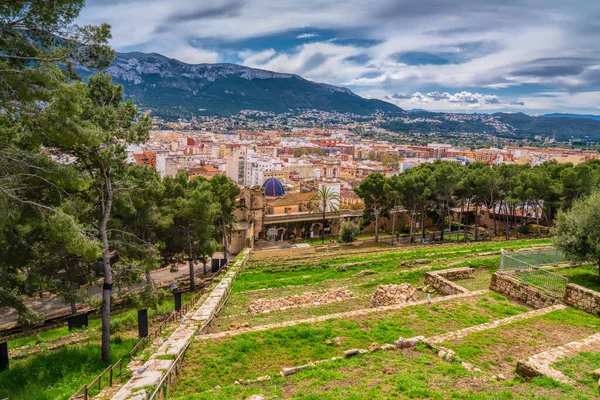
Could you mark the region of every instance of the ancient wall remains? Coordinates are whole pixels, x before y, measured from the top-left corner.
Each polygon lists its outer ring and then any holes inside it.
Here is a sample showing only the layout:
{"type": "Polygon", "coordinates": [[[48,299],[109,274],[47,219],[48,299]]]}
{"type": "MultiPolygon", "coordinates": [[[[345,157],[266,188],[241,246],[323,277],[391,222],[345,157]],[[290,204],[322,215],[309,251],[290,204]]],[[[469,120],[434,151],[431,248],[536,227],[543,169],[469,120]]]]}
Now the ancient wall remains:
{"type": "Polygon", "coordinates": [[[538,289],[521,282],[507,274],[497,272],[492,275],[489,289],[511,298],[522,302],[536,309],[547,307],[551,306],[560,302],[559,300],[549,295],[538,289]]]}

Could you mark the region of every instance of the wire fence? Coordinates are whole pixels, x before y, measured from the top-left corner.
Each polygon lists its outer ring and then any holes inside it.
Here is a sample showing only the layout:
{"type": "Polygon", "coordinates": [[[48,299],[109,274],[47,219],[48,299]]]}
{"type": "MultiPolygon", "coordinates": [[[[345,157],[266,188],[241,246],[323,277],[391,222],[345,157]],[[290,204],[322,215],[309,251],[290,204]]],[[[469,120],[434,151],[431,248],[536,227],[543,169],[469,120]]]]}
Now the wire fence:
{"type": "Polygon", "coordinates": [[[567,278],[542,268],[544,266],[555,266],[563,262],[567,261],[562,252],[557,249],[539,249],[537,250],[520,252],[508,255],[504,250],[500,251],[502,255],[500,263],[499,271],[509,274],[518,280],[529,285],[537,288],[555,297],[562,298],[564,294],[568,280],[567,278]]]}

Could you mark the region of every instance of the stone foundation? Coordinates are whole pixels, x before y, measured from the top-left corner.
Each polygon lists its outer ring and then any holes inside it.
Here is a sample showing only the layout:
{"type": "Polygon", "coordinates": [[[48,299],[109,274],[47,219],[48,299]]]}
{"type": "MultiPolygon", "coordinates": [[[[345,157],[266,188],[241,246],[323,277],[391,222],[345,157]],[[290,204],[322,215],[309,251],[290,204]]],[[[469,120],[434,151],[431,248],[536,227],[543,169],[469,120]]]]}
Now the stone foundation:
{"type": "Polygon", "coordinates": [[[576,385],[575,381],[552,367],[552,364],[571,355],[577,354],[583,351],[598,351],[600,348],[600,334],[595,334],[586,338],[559,346],[535,355],[524,361],[519,361],[517,364],[516,372],[523,377],[527,379],[539,376],[546,376],[564,384],[576,385]]]}
{"type": "Polygon", "coordinates": [[[560,301],[535,288],[521,282],[507,274],[497,272],[492,275],[489,289],[511,298],[522,302],[536,309],[548,307],[561,302],[560,301]]]}
{"type": "Polygon", "coordinates": [[[473,275],[474,269],[472,268],[455,268],[453,269],[441,270],[437,271],[427,272],[425,278],[425,282],[435,287],[441,294],[450,295],[465,293],[469,291],[467,289],[451,281],[468,278],[473,275]]]}
{"type": "Polygon", "coordinates": [[[600,315],[600,293],[575,284],[569,283],[566,288],[563,300],[566,304],[593,314],[600,315]]]}

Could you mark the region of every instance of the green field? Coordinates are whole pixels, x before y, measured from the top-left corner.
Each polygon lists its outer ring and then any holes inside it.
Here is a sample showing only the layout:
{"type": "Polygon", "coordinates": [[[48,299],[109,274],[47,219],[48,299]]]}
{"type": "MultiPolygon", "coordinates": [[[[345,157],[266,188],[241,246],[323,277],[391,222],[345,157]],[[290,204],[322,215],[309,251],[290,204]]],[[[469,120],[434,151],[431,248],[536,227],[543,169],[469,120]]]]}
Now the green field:
{"type": "MultiPolygon", "coordinates": [[[[101,322],[99,316],[90,317],[88,328],[69,332],[66,326],[51,329],[33,334],[22,334],[8,341],[9,350],[14,358],[10,363],[10,369],[0,372],[0,398],[19,399],[67,399],[84,384],[88,384],[100,373],[110,365],[128,353],[138,341],[137,334],[137,310],[128,310],[111,315],[111,331],[113,335],[111,346],[111,363],[101,362],[100,344],[101,334],[101,322]]],[[[167,316],[174,308],[174,301],[170,299],[165,301],[156,308],[149,310],[149,317],[154,325],[167,316]]],[[[186,292],[181,298],[184,303],[194,295],[186,292]]],[[[129,376],[125,368],[123,368],[123,377],[129,376]]]]}
{"type": "MultiPolygon", "coordinates": [[[[218,337],[194,340],[186,355],[186,362],[176,384],[169,392],[169,399],[243,399],[252,394],[262,394],[269,398],[334,399],[344,398],[355,399],[419,398],[424,399],[593,399],[599,394],[592,385],[573,387],[542,378],[527,382],[514,374],[516,362],[546,349],[600,332],[600,318],[571,308],[517,321],[443,343],[458,354],[459,361],[444,361],[423,344],[412,349],[379,351],[331,361],[332,357],[341,357],[344,350],[355,348],[367,349],[372,343],[391,343],[399,337],[434,336],[529,312],[529,308],[492,292],[449,299],[438,293],[433,293],[434,303],[409,305],[386,311],[369,311],[371,294],[379,284],[407,282],[421,288],[426,271],[467,266],[475,268],[473,277],[455,282],[471,291],[488,289],[491,274],[496,271],[500,260],[499,249],[517,250],[550,244],[548,239],[518,241],[391,247],[379,246],[352,246],[318,253],[311,249],[257,251],[236,279],[231,296],[220,314],[209,327],[208,333],[218,333],[218,337]],[[333,288],[345,288],[354,294],[354,298],[326,304],[314,304],[257,314],[248,313],[250,302],[260,299],[275,299],[307,293],[320,293],[333,288]],[[239,326],[253,328],[282,322],[294,325],[250,332],[237,331],[239,326]],[[278,375],[283,369],[321,361],[289,377],[278,375]],[[329,319],[318,322],[297,321],[319,316],[329,319]],[[496,374],[504,375],[505,381],[491,379],[496,374]],[[326,317],[338,313],[347,313],[340,317],[326,317]],[[372,270],[368,275],[359,274],[364,270],[372,270]],[[469,363],[468,369],[460,361],[469,363]]],[[[565,367],[575,370],[575,360],[565,367]]],[[[419,299],[424,299],[428,294],[419,291],[419,299]]],[[[588,363],[590,368],[596,361],[595,355],[588,363]]]]}

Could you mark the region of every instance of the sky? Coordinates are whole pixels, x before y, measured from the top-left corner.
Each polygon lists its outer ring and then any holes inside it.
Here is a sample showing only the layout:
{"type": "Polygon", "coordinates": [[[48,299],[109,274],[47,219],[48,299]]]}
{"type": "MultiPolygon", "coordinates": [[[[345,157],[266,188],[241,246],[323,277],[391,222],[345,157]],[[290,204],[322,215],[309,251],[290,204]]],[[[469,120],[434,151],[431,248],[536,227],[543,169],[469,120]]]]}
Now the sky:
{"type": "Polygon", "coordinates": [[[293,73],[314,81],[347,87],[363,97],[386,100],[406,109],[421,109],[451,112],[522,112],[533,115],[552,112],[600,114],[600,1],[596,0],[224,0],[88,0],[77,22],[85,25],[107,22],[112,26],[112,46],[121,52],[139,51],[159,53],[187,63],[214,63],[227,62],[280,72],[293,73]]]}

